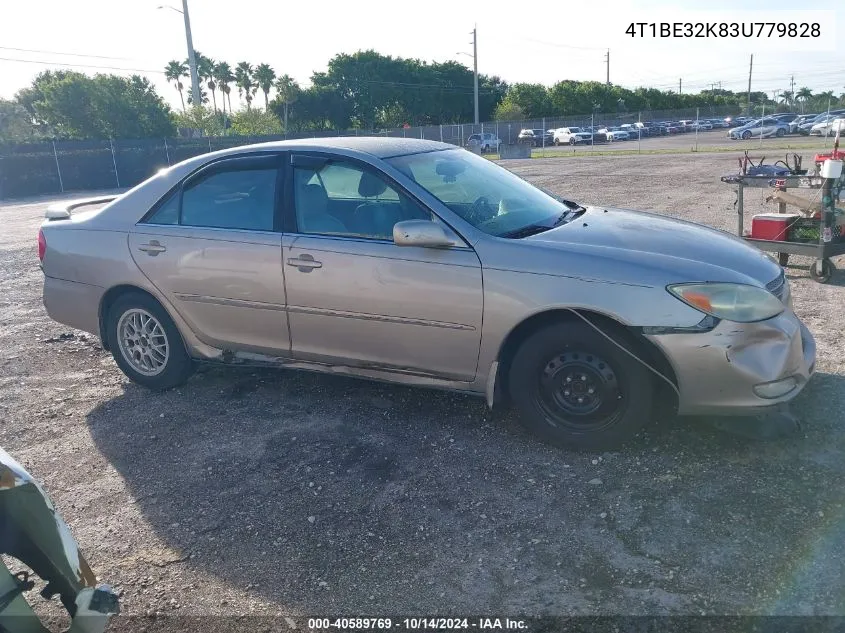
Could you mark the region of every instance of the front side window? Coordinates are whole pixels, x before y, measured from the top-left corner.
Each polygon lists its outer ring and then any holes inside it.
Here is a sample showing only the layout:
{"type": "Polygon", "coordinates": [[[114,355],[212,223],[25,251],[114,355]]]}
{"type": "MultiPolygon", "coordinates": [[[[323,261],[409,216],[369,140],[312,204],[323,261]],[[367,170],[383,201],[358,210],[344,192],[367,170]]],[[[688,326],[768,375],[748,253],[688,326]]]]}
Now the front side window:
{"type": "Polygon", "coordinates": [[[549,229],[559,224],[576,212],[577,205],[567,205],[492,162],[463,150],[456,149],[400,156],[387,161],[426,190],[455,213],[480,230],[491,235],[503,237],[519,237],[549,229]]]}
{"type": "Polygon", "coordinates": [[[342,161],[332,161],[319,168],[294,167],[294,206],[298,231],[302,233],[341,236],[371,239],[392,240],[394,225],[399,221],[414,219],[431,219],[431,214],[389,183],[387,179],[373,170],[354,163],[342,161]]]}

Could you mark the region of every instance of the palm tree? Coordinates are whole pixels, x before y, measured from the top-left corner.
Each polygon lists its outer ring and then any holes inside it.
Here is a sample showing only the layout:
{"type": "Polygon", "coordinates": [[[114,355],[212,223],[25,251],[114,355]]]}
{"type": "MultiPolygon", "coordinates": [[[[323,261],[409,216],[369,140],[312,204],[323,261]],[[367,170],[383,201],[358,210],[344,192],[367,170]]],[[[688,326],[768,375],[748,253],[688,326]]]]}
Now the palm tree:
{"type": "Polygon", "coordinates": [[[284,105],[284,127],[286,134],[288,129],[288,108],[291,103],[295,102],[298,96],[299,87],[296,81],[292,79],[289,75],[285,74],[278,78],[275,83],[275,87],[284,105]]]}
{"type": "Polygon", "coordinates": [[[230,97],[231,88],[229,84],[235,81],[235,77],[229,64],[225,62],[221,62],[215,65],[213,73],[217,86],[222,92],[224,97],[223,102],[223,109],[225,113],[226,100],[229,99],[229,112],[232,112],[230,97]]]}
{"type": "Polygon", "coordinates": [[[834,91],[829,91],[823,92],[816,95],[817,103],[820,107],[819,106],[819,110],[827,110],[835,99],[834,91]]]}
{"type": "Polygon", "coordinates": [[[238,87],[239,95],[244,98],[247,104],[247,109],[251,109],[251,102],[256,86],[253,80],[253,67],[247,62],[239,62],[235,69],[235,82],[238,87]]]}
{"type": "Polygon", "coordinates": [[[806,103],[812,96],[812,90],[807,87],[801,87],[796,94],[796,97],[801,101],[802,113],[804,113],[804,108],[806,103]]]}
{"type": "Polygon", "coordinates": [[[185,104],[183,92],[184,87],[180,79],[188,74],[188,68],[187,64],[174,60],[168,63],[164,71],[167,82],[174,82],[179,93],[183,109],[185,112],[185,104]]]}
{"type": "Polygon", "coordinates": [[[254,73],[254,78],[258,86],[264,94],[265,102],[265,110],[269,108],[269,93],[274,81],[276,77],[275,71],[266,63],[263,63],[256,66],[254,73]]]}
{"type": "Polygon", "coordinates": [[[200,81],[206,81],[206,84],[211,92],[214,110],[217,111],[216,98],[216,85],[214,81],[214,72],[215,64],[214,60],[204,55],[198,51],[195,51],[195,58],[197,66],[197,70],[200,81]]]}

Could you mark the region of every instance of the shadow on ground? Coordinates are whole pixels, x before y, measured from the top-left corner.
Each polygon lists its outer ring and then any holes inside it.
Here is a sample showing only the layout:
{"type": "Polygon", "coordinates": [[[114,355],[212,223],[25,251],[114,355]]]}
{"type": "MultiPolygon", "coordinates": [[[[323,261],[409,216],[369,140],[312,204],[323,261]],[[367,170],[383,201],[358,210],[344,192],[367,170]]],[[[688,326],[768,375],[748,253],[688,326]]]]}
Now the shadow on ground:
{"type": "Polygon", "coordinates": [[[481,399],[297,372],[212,369],[199,373],[182,389],[158,395],[134,386],[92,411],[87,420],[96,445],[122,475],[146,520],[171,547],[191,557],[182,562],[298,613],[486,613],[566,614],[599,613],[845,613],[843,549],[845,438],[841,426],[845,390],[841,376],[818,374],[796,403],[805,424],[801,434],[770,441],[746,441],[685,419],[662,425],[622,452],[577,454],[547,447],[526,436],[510,415],[490,414],[481,399]]]}

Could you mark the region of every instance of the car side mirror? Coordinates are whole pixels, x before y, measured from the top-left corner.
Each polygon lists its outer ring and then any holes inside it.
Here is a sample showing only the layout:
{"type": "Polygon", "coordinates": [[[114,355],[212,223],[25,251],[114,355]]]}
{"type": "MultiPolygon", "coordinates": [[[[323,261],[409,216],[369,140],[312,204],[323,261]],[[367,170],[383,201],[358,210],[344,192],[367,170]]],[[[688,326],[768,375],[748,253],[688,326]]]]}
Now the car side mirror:
{"type": "Polygon", "coordinates": [[[429,220],[407,220],[396,223],[393,228],[393,240],[396,245],[403,246],[434,247],[448,247],[457,245],[455,240],[449,236],[441,225],[429,220]]]}

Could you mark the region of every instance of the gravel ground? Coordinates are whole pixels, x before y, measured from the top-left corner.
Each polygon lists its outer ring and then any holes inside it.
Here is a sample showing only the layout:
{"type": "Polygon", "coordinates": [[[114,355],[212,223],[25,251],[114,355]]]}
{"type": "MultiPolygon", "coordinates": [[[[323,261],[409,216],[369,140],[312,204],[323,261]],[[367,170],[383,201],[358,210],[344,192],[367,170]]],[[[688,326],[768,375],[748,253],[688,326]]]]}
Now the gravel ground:
{"type": "MultiPolygon", "coordinates": [[[[809,280],[805,261],[789,269],[796,311],[818,337],[818,373],[796,402],[804,426],[799,433],[775,439],[745,439],[716,430],[705,420],[681,419],[654,424],[640,441],[620,452],[577,454],[546,447],[524,433],[509,413],[487,411],[481,399],[305,373],[211,368],[200,372],[182,389],[156,395],[129,383],[94,338],[49,321],[41,303],[41,273],[36,263],[35,237],[47,200],[0,205],[0,443],[44,483],[101,580],[118,586],[125,615],[300,614],[378,615],[383,614],[844,614],[845,469],[843,329],[844,274],[821,286],[809,280]]],[[[732,154],[516,160],[507,166],[535,183],[585,202],[655,210],[728,229],[735,227],[734,194],[718,177],[737,168],[732,154]]],[[[755,192],[748,195],[747,215],[763,209],[755,192]]],[[[45,614],[58,612],[54,603],[39,607],[45,614]]]]}

